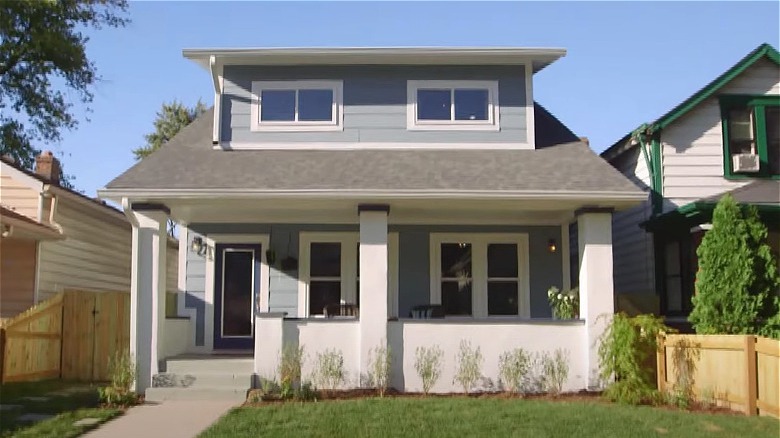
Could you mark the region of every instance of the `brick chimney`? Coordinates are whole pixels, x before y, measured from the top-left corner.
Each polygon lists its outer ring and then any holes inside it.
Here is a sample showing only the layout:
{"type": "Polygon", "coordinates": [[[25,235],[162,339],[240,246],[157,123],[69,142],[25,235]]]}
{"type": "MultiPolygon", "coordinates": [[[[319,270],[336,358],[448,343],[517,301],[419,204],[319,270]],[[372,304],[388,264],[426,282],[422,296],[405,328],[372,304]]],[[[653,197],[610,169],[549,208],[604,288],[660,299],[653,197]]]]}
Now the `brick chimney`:
{"type": "Polygon", "coordinates": [[[52,184],[59,185],[61,174],[61,168],[59,160],[54,155],[51,151],[45,151],[36,157],[35,168],[35,173],[47,180],[52,184]]]}
{"type": "Polygon", "coordinates": [[[581,142],[586,144],[586,145],[590,146],[590,143],[588,137],[579,137],[579,138],[581,142]]]}

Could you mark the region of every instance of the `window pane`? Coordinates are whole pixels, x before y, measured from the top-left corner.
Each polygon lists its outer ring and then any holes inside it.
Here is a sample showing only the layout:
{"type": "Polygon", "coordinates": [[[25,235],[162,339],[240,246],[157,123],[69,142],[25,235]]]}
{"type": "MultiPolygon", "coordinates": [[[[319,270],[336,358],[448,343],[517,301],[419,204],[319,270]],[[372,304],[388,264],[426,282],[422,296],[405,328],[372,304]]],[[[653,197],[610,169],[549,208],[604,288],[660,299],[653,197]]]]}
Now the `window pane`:
{"type": "Polygon", "coordinates": [[[488,281],[488,315],[518,315],[518,285],[516,281],[510,282],[488,281]]]}
{"type": "Polygon", "coordinates": [[[261,121],[295,121],[295,90],[261,90],[261,121]]]}
{"type": "Polygon", "coordinates": [[[442,305],[445,315],[472,315],[472,289],[471,282],[443,281],[441,287],[441,294],[442,305]]]}
{"type": "Polygon", "coordinates": [[[424,89],[417,90],[417,120],[451,120],[451,91],[448,89],[444,90],[424,89]]]}
{"type": "Polygon", "coordinates": [[[341,247],[340,243],[312,243],[310,250],[311,263],[310,264],[310,277],[341,277],[341,247]]]}
{"type": "Polygon", "coordinates": [[[309,90],[299,90],[298,101],[298,121],[329,121],[333,120],[333,91],[329,89],[325,90],[307,89],[309,90]]]}
{"type": "Polygon", "coordinates": [[[324,314],[324,310],[327,305],[334,304],[340,304],[341,294],[341,281],[311,281],[309,289],[309,315],[319,315],[324,314]]]}
{"type": "Polygon", "coordinates": [[[752,129],[752,110],[746,107],[745,108],[731,109],[729,112],[729,127],[730,139],[737,140],[748,140],[753,138],[752,129]]]}
{"type": "Polygon", "coordinates": [[[471,244],[465,243],[446,243],[441,245],[441,277],[471,278],[471,244]]]}
{"type": "Polygon", "coordinates": [[[497,277],[510,278],[514,278],[518,277],[518,265],[517,244],[488,244],[488,277],[493,278],[497,277]]]}
{"type": "Polygon", "coordinates": [[[765,112],[767,145],[768,153],[768,157],[770,173],[777,175],[780,174],[780,107],[767,107],[765,112]]]}
{"type": "Polygon", "coordinates": [[[457,89],[454,91],[455,97],[455,120],[488,120],[488,90],[480,89],[457,89]]]}

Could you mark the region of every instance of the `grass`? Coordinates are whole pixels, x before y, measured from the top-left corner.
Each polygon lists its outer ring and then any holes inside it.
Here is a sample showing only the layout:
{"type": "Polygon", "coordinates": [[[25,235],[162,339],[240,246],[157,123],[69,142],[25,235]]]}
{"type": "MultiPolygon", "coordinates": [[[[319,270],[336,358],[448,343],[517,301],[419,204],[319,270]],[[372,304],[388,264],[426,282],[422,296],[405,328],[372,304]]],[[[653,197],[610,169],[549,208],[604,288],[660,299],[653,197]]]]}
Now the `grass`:
{"type": "Polygon", "coordinates": [[[8,411],[0,411],[0,437],[53,437],[62,438],[78,436],[84,432],[97,426],[73,426],[74,421],[84,418],[96,418],[100,420],[99,424],[121,413],[121,410],[100,408],[96,386],[79,383],[56,381],[43,381],[41,382],[23,382],[0,385],[0,403],[8,405],[20,405],[24,408],[8,411]],[[55,417],[33,424],[19,422],[17,418],[26,413],[51,414],[55,417]],[[45,401],[24,400],[23,397],[48,397],[45,401]],[[72,393],[54,396],[50,393],[73,389],[72,393]]]}
{"type": "Polygon", "coordinates": [[[445,437],[484,436],[520,437],[568,437],[573,436],[632,437],[683,436],[687,437],[724,436],[777,437],[779,424],[772,418],[731,415],[695,413],[642,406],[638,407],[585,401],[558,402],[537,400],[454,398],[419,399],[409,398],[393,398],[319,402],[315,403],[273,403],[259,407],[236,408],[201,434],[202,438],[246,436],[281,437],[320,437],[341,436],[386,437],[428,436],[445,437]]]}

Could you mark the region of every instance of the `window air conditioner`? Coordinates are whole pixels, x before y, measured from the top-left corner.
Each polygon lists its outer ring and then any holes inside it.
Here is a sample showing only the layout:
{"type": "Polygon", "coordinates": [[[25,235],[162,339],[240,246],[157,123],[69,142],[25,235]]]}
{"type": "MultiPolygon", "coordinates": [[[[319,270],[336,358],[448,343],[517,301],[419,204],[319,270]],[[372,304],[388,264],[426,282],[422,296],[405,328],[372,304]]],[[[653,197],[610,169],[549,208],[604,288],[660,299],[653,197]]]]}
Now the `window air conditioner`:
{"type": "Polygon", "coordinates": [[[733,172],[751,173],[758,172],[760,167],[759,158],[757,154],[737,154],[732,157],[733,161],[733,172]]]}

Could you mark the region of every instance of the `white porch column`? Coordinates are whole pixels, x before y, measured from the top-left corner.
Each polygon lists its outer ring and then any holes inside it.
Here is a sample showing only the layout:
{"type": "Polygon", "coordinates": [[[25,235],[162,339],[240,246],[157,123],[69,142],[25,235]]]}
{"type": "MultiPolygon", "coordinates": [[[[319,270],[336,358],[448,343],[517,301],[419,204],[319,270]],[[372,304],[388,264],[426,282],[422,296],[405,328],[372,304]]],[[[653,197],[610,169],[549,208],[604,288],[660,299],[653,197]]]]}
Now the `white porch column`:
{"type": "Polygon", "coordinates": [[[605,209],[583,209],[577,213],[579,258],[580,262],[579,277],[580,307],[580,318],[584,319],[586,324],[585,342],[587,346],[587,357],[585,358],[588,387],[594,388],[599,386],[598,340],[604,331],[614,311],[613,282],[613,271],[611,210],[605,209]]]}
{"type": "Polygon", "coordinates": [[[381,345],[385,345],[387,341],[388,295],[388,221],[389,205],[362,205],[358,207],[360,230],[359,234],[360,288],[359,292],[360,296],[360,373],[362,377],[368,374],[371,350],[381,345]]]}
{"type": "Polygon", "coordinates": [[[132,247],[131,298],[130,353],[137,366],[137,378],[135,382],[135,391],[142,394],[152,383],[152,377],[159,372],[158,363],[162,358],[165,316],[167,229],[167,211],[162,210],[163,206],[156,206],[154,210],[144,207],[133,210],[132,247]]]}

